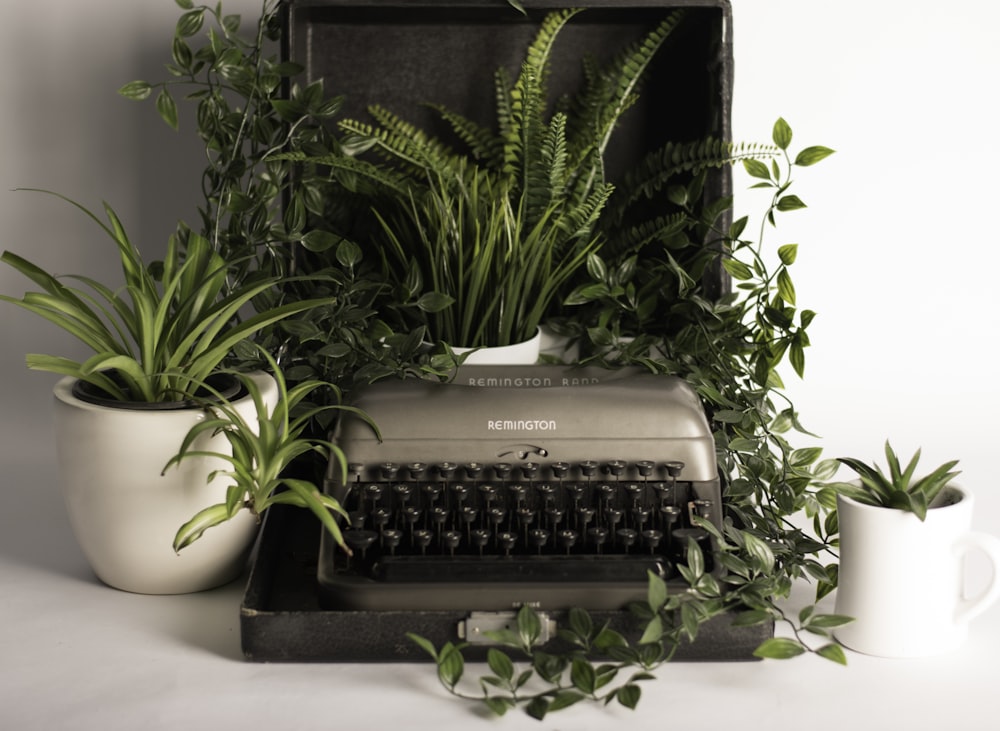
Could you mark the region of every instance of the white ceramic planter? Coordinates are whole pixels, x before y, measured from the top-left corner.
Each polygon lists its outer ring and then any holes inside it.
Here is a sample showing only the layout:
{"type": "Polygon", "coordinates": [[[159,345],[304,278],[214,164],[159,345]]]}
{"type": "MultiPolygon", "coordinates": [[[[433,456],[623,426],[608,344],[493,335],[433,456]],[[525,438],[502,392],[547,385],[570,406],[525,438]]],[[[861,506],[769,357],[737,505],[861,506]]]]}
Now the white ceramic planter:
{"type": "Polygon", "coordinates": [[[840,568],[835,613],[855,617],[855,621],[838,629],[834,635],[843,645],[862,653],[886,657],[912,657],[936,655],[958,648],[966,639],[969,622],[1000,597],[1000,539],[971,531],[974,502],[972,495],[958,486],[949,486],[942,492],[943,504],[929,510],[923,523],[913,514],[899,510],[862,504],[845,496],[837,496],[840,528],[840,568]],[[965,598],[965,555],[974,549],[984,552],[993,563],[993,576],[976,597],[965,598]]]}
{"type": "Polygon", "coordinates": [[[453,351],[457,354],[461,354],[472,351],[466,359],[463,365],[528,365],[537,363],[539,359],[542,339],[541,328],[534,337],[526,341],[505,346],[486,347],[477,349],[464,347],[453,347],[453,351]]]}
{"type": "MultiPolygon", "coordinates": [[[[171,545],[177,529],[200,509],[224,500],[227,483],[222,476],[209,484],[208,476],[213,470],[230,468],[222,459],[190,458],[161,475],[164,466],[176,454],[188,430],[206,415],[199,409],[145,411],[96,405],[78,399],[72,392],[74,379],[64,378],[55,387],[55,431],[62,487],[71,524],[79,545],[98,577],[112,587],[138,593],[161,594],[187,593],[215,587],[235,579],[242,570],[257,530],[257,520],[246,510],[227,523],[209,529],[198,541],[176,554],[171,545]]],[[[270,405],[277,402],[277,385],[268,374],[253,374],[270,405]]],[[[256,423],[253,400],[246,397],[235,402],[249,423],[256,423]]],[[[197,447],[225,453],[230,449],[224,437],[214,437],[197,447]]]]}

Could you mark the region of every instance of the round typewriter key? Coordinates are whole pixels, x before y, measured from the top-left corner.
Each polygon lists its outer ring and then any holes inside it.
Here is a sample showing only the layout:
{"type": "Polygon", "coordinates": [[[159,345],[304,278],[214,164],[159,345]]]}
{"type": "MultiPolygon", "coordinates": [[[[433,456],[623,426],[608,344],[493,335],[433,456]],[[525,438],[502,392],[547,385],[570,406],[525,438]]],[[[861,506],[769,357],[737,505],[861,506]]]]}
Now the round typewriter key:
{"type": "Polygon", "coordinates": [[[625,486],[625,491],[632,499],[633,503],[633,507],[638,507],[640,501],[644,490],[643,486],[637,483],[630,483],[625,486]]]}
{"type": "Polygon", "coordinates": [[[452,477],[458,468],[457,464],[449,462],[441,462],[436,468],[438,473],[443,479],[448,480],[452,477]]]}
{"type": "Polygon", "coordinates": [[[603,546],[607,540],[609,532],[606,528],[598,526],[588,528],[587,533],[588,540],[597,547],[597,553],[601,553],[603,546]]]}
{"type": "Polygon", "coordinates": [[[460,531],[450,530],[449,531],[445,531],[442,537],[445,546],[449,551],[451,555],[454,555],[455,549],[461,544],[461,535],[460,531]]]}
{"type": "Polygon", "coordinates": [[[425,498],[426,502],[432,505],[436,502],[442,491],[441,485],[434,483],[426,483],[422,485],[421,490],[425,498]]]}
{"type": "Polygon", "coordinates": [[[642,537],[645,544],[650,550],[650,554],[654,553],[662,540],[664,534],[660,531],[656,529],[642,530],[642,537]]]}
{"type": "Polygon", "coordinates": [[[685,465],[685,463],[681,461],[669,461],[665,463],[665,465],[669,476],[675,478],[679,477],[685,465]]]}
{"type": "Polygon", "coordinates": [[[638,537],[638,535],[636,531],[630,528],[623,528],[616,531],[616,536],[621,542],[627,553],[629,548],[634,545],[638,537]]]}
{"type": "Polygon", "coordinates": [[[655,468],[655,462],[648,460],[643,460],[636,462],[636,469],[641,477],[647,477],[651,475],[655,468]]]}
{"type": "Polygon", "coordinates": [[[461,505],[466,500],[468,493],[468,489],[465,485],[459,484],[450,485],[450,490],[456,504],[461,505]]]}
{"type": "Polygon", "coordinates": [[[529,533],[529,539],[531,544],[536,547],[538,553],[540,554],[542,549],[548,541],[551,533],[547,530],[540,528],[534,528],[529,533]]]}
{"type": "Polygon", "coordinates": [[[420,462],[415,462],[407,464],[406,469],[411,481],[417,481],[427,469],[427,464],[420,462]]]}
{"type": "Polygon", "coordinates": [[[565,550],[567,555],[570,554],[572,548],[577,542],[579,535],[577,531],[570,529],[565,529],[558,531],[557,536],[559,543],[565,550]]]}
{"type": "Polygon", "coordinates": [[[511,551],[516,543],[517,537],[515,533],[505,531],[498,534],[497,538],[500,545],[503,549],[506,556],[510,556],[511,551]]]}
{"type": "Polygon", "coordinates": [[[510,463],[494,463],[493,468],[494,472],[498,479],[505,480],[509,477],[513,469],[514,468],[510,463]]]}
{"type": "Polygon", "coordinates": [[[520,467],[521,472],[524,479],[531,480],[535,478],[539,471],[540,467],[537,463],[529,461],[522,464],[520,467]]]}
{"type": "Polygon", "coordinates": [[[465,465],[465,471],[469,479],[474,480],[478,480],[484,468],[482,464],[476,462],[472,462],[465,465]]]}
{"type": "Polygon", "coordinates": [[[566,476],[570,469],[570,464],[566,462],[559,461],[552,463],[550,468],[555,478],[560,479],[566,476]]]}
{"type": "Polygon", "coordinates": [[[478,548],[480,555],[482,555],[485,547],[488,545],[490,537],[490,532],[485,529],[475,529],[471,531],[470,538],[472,545],[478,548]]]}
{"type": "Polygon", "coordinates": [[[379,529],[383,529],[388,524],[392,514],[391,511],[385,508],[378,508],[372,512],[372,519],[374,523],[379,529]]]}
{"type": "Polygon", "coordinates": [[[554,528],[559,525],[563,518],[565,513],[564,510],[553,507],[550,507],[546,509],[545,513],[550,525],[554,528]]]}
{"type": "Polygon", "coordinates": [[[375,541],[379,535],[374,531],[362,529],[349,529],[343,533],[344,540],[348,547],[353,551],[360,551],[363,559],[367,550],[375,541]]]}
{"type": "Polygon", "coordinates": [[[597,472],[598,466],[597,462],[590,460],[584,460],[579,463],[579,467],[583,476],[588,478],[593,476],[597,472]]]}
{"type": "Polygon", "coordinates": [[[382,544],[389,549],[391,554],[395,555],[395,550],[400,544],[402,540],[402,531],[395,529],[387,529],[382,532],[382,544]]]}
{"type": "Polygon", "coordinates": [[[422,529],[417,529],[413,531],[413,539],[415,543],[421,550],[421,554],[426,554],[426,550],[432,541],[433,536],[430,530],[422,529]]]}
{"type": "Polygon", "coordinates": [[[605,474],[609,474],[616,477],[620,476],[626,469],[626,462],[621,460],[612,460],[604,465],[603,470],[605,474]]]}
{"type": "Polygon", "coordinates": [[[390,462],[385,462],[380,467],[380,475],[383,480],[388,481],[395,478],[400,468],[398,464],[390,462]]]}

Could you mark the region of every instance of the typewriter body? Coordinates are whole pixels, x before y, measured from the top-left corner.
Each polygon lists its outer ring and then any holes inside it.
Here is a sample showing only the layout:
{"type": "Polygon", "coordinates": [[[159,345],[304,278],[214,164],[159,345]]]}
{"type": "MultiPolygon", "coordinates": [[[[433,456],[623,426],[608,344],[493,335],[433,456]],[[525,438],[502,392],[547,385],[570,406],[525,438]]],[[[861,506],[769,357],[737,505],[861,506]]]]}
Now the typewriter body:
{"type": "Polygon", "coordinates": [[[695,516],[721,526],[722,504],[713,437],[699,399],[683,380],[629,368],[618,370],[540,366],[465,366],[449,384],[416,380],[382,382],[364,389],[353,402],[379,429],[353,414],[345,414],[334,437],[349,461],[347,481],[333,459],[324,485],[351,516],[341,524],[349,553],[323,534],[317,576],[322,607],[341,610],[461,610],[506,611],[526,604],[542,610],[561,610],[576,606],[592,610],[617,610],[645,597],[649,571],[685,588],[676,567],[696,545],[711,569],[712,540],[695,516]]]}

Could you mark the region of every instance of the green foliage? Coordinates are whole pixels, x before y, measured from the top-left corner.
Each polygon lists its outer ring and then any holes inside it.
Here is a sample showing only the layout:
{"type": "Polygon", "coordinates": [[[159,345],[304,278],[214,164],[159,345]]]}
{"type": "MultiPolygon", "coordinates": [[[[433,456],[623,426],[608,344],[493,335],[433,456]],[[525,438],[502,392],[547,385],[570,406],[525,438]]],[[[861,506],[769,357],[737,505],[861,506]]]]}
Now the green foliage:
{"type": "Polygon", "coordinates": [[[369,108],[376,125],[353,120],[339,122],[345,137],[342,150],[353,156],[289,156],[296,160],[328,166],[347,187],[362,179],[400,204],[378,216],[386,240],[383,256],[396,290],[433,339],[466,346],[509,344],[532,337],[563,286],[603,241],[596,225],[613,191],[605,179],[603,155],[618,120],[636,100],[636,87],[650,60],[684,16],[681,10],[671,14],[642,40],[625,49],[603,69],[589,69],[586,86],[571,100],[549,113],[548,79],[554,46],[561,30],[580,11],[562,10],[547,14],[526,53],[516,80],[503,67],[495,73],[496,130],[489,130],[447,109],[436,107],[441,117],[470,150],[464,155],[377,105],[369,108]],[[387,162],[379,165],[359,156],[366,152],[375,151],[387,162]]]}
{"type": "MultiPolygon", "coordinates": [[[[539,721],[548,714],[587,700],[607,705],[613,702],[634,710],[641,698],[640,683],[655,679],[654,670],[672,659],[682,643],[695,641],[700,624],[725,612],[737,612],[733,626],[749,626],[787,618],[777,609],[747,610],[738,592],[723,592],[711,574],[705,573],[702,557],[695,544],[682,571],[690,589],[671,592],[661,577],[649,572],[646,601],[634,604],[630,610],[644,623],[640,638],[633,642],[607,625],[596,625],[588,612],[577,607],[568,611],[560,624],[557,642],[540,644],[540,618],[534,609],[525,605],[517,613],[516,629],[486,633],[496,645],[487,651],[489,674],[478,677],[478,694],[461,686],[466,666],[462,653],[467,645],[447,643],[439,650],[427,639],[411,633],[407,636],[428,654],[436,664],[440,683],[455,697],[482,704],[497,716],[517,707],[539,721]],[[505,649],[524,659],[519,665],[505,649]]],[[[851,620],[845,617],[818,613],[812,605],[800,611],[793,638],[775,638],[765,641],[754,654],[762,658],[786,659],[810,652],[839,664],[847,663],[842,648],[830,639],[832,630],[851,620]],[[800,636],[808,632],[827,640],[814,650],[800,636]]],[[[726,531],[736,542],[715,531],[721,551],[740,580],[756,581],[763,585],[774,572],[773,557],[762,554],[739,558],[739,543],[752,537],[729,526],[726,531]]]]}
{"type": "Polygon", "coordinates": [[[259,385],[251,377],[237,373],[254,405],[254,417],[251,421],[243,417],[233,402],[205,384],[215,399],[203,402],[206,418],[193,426],[185,437],[178,452],[167,464],[164,471],[188,458],[209,456],[225,460],[232,469],[210,473],[208,480],[227,479],[226,497],[223,502],[204,508],[178,529],[173,545],[177,552],[195,542],[206,530],[229,520],[246,508],[259,517],[272,504],[293,505],[311,510],[339,544],[347,550],[333,513],[347,516],[340,504],[308,479],[294,476],[293,466],[304,454],[315,453],[324,464],[331,453],[337,458],[346,481],[346,459],[337,446],[328,441],[311,436],[305,431],[318,412],[334,410],[354,410],[347,406],[310,404],[307,400],[319,390],[330,389],[339,400],[335,386],[318,381],[307,381],[290,388],[273,358],[265,352],[278,388],[277,403],[268,403],[259,385]],[[231,453],[208,451],[198,448],[202,435],[224,435],[231,448],[231,453]]]}
{"type": "Polygon", "coordinates": [[[920,457],[921,449],[916,452],[904,468],[888,441],[884,444],[889,473],[885,474],[877,465],[869,465],[855,458],[838,458],[839,462],[850,468],[859,475],[860,485],[849,483],[830,483],[830,488],[846,496],[866,504],[898,509],[914,513],[921,521],[925,520],[928,508],[932,506],[934,500],[951,480],[961,472],[952,470],[959,462],[950,461],[936,468],[933,472],[919,479],[913,477],[920,457]]]}
{"type": "Polygon", "coordinates": [[[4,252],[1,260],[32,280],[43,292],[29,292],[21,299],[0,297],[51,322],[84,343],[94,354],[83,362],[57,356],[28,354],[27,367],[75,377],[92,384],[119,401],[165,402],[187,399],[210,374],[218,370],[238,345],[262,329],[318,304],[307,300],[264,308],[242,321],[237,318],[241,309],[265,295],[279,281],[273,277],[250,278],[238,286],[227,286],[228,263],[214,250],[205,238],[184,228],[171,238],[164,261],[147,266],[112,208],[105,203],[106,224],[83,206],[60,195],[52,194],[74,205],[97,223],[117,247],[124,280],[122,287],[113,288],[83,276],[65,277],[85,285],[86,289],[70,286],[13,252],[4,252]]]}
{"type": "MultiPolygon", "coordinates": [[[[264,308],[306,300],[321,302],[263,330],[257,340],[268,352],[279,355],[289,381],[326,380],[345,389],[391,375],[441,375],[450,365],[440,358],[430,362],[420,350],[423,331],[395,332],[380,316],[394,294],[385,284],[380,262],[359,243],[369,239],[353,195],[330,177],[328,168],[302,161],[309,156],[344,158],[332,122],[341,110],[342,98],[328,94],[322,81],[298,83],[302,67],[279,57],[282,3],[277,0],[262,0],[260,14],[253,25],[244,25],[239,15],[225,14],[222,7],[184,2],[173,34],[171,59],[164,82],[132,81],[118,90],[124,97],[138,101],[155,96],[157,110],[164,122],[176,130],[185,123],[183,102],[194,107],[194,128],[204,147],[207,163],[202,175],[201,233],[230,265],[227,274],[230,287],[260,277],[279,277],[281,284],[258,297],[254,304],[264,308]]],[[[237,353],[246,366],[256,367],[260,360],[257,349],[241,348],[237,353]]]]}

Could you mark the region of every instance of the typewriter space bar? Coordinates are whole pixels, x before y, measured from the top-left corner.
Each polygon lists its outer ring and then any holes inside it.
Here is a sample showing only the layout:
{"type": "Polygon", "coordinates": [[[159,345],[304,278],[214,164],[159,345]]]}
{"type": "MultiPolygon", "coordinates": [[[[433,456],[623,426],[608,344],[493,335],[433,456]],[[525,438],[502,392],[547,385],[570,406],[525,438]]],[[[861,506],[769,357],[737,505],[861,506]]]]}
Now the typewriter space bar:
{"type": "Polygon", "coordinates": [[[612,555],[590,554],[565,556],[548,555],[534,556],[387,556],[379,561],[375,573],[378,580],[389,582],[441,582],[445,583],[540,582],[646,582],[648,571],[667,579],[671,567],[664,557],[656,555],[612,555]]]}

